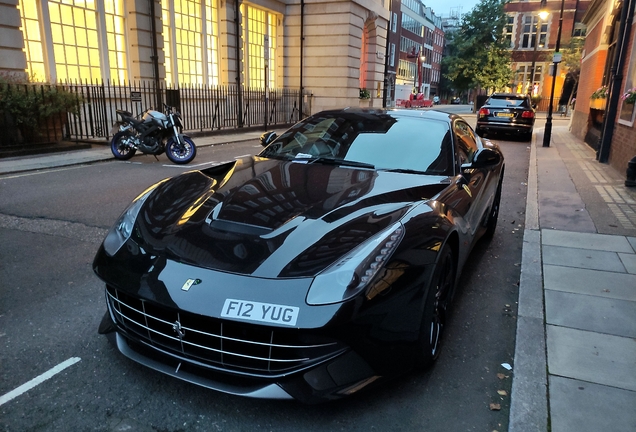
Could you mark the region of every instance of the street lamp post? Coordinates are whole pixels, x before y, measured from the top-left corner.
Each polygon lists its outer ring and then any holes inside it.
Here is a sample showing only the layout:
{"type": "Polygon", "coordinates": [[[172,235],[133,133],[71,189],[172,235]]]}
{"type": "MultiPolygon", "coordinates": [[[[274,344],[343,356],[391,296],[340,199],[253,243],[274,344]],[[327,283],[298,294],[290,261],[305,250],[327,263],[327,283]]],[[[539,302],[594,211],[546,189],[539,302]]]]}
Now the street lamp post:
{"type": "Polygon", "coordinates": [[[552,80],[550,97],[548,111],[544,132],[543,147],[550,147],[552,127],[552,121],[553,103],[555,87],[557,67],[561,57],[557,55],[559,53],[564,9],[564,4],[565,0],[561,0],[561,5],[556,44],[555,53],[553,60],[552,80]]]}

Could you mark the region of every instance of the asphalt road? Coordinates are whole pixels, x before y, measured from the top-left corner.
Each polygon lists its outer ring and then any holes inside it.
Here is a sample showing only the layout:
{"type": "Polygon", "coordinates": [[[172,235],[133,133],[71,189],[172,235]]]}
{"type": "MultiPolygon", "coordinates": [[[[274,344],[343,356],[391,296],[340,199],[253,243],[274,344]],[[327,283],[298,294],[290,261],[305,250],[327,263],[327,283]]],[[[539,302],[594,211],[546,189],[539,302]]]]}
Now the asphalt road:
{"type": "MultiPolygon", "coordinates": [[[[409,373],[345,400],[316,406],[305,406],[298,403],[247,399],[217,393],[161,375],[136,364],[120,355],[96,329],[105,310],[103,285],[92,272],[91,261],[105,233],[129,201],[155,181],[194,167],[175,167],[163,157],[137,156],[129,162],[112,162],[0,177],[0,428],[4,431],[252,431],[257,430],[280,431],[389,431],[507,431],[512,373],[500,366],[513,360],[529,149],[525,142],[501,142],[507,164],[499,225],[493,241],[478,243],[464,272],[439,362],[429,371],[409,373]]],[[[207,166],[259,151],[258,143],[243,143],[200,149],[194,165],[207,166]]]]}

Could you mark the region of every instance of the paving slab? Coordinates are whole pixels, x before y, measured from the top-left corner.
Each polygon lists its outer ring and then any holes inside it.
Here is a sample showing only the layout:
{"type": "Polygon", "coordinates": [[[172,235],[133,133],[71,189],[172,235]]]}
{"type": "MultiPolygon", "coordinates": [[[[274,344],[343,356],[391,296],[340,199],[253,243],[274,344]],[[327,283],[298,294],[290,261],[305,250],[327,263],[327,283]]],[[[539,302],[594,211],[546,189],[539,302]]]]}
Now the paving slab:
{"type": "Polygon", "coordinates": [[[613,272],[625,273],[627,272],[617,253],[613,252],[589,250],[546,245],[543,248],[543,263],[548,264],[597,270],[603,270],[613,272]]]}
{"type": "Polygon", "coordinates": [[[542,230],[542,244],[584,249],[608,251],[630,253],[634,253],[634,249],[626,237],[622,236],[598,234],[593,233],[547,230],[542,230]]]}
{"type": "Polygon", "coordinates": [[[593,295],[608,298],[636,301],[636,275],[624,273],[607,272],[605,271],[549,265],[544,265],[543,271],[544,283],[545,289],[555,290],[588,295],[593,295]]]}
{"type": "Polygon", "coordinates": [[[559,291],[545,290],[546,322],[549,324],[631,338],[636,338],[636,302],[612,299],[588,295],[583,295],[559,291]]]}
{"type": "Polygon", "coordinates": [[[626,269],[628,273],[632,274],[636,274],[636,254],[631,254],[619,253],[619,257],[620,257],[622,263],[626,269]]]}
{"type": "Polygon", "coordinates": [[[636,392],[555,376],[549,376],[549,389],[551,420],[551,432],[563,432],[636,431],[636,392]]]}
{"type": "Polygon", "coordinates": [[[546,325],[547,338],[548,368],[549,374],[562,376],[633,391],[636,391],[636,340],[634,339],[551,325],[546,325]]]}
{"type": "Polygon", "coordinates": [[[543,148],[537,148],[538,184],[539,191],[557,191],[569,194],[571,196],[576,196],[576,188],[571,179],[565,164],[559,156],[556,148],[543,148]]]}
{"type": "Polygon", "coordinates": [[[575,193],[556,191],[546,191],[539,189],[538,197],[539,203],[539,222],[541,227],[559,230],[576,231],[595,233],[596,228],[580,197],[575,193]]]}

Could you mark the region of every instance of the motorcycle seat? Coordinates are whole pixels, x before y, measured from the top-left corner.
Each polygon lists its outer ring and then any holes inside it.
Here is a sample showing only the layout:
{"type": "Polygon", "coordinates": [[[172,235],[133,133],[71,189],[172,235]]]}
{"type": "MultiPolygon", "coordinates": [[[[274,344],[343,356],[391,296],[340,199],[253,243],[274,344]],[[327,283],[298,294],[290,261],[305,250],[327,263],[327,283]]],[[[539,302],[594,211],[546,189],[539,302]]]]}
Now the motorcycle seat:
{"type": "Polygon", "coordinates": [[[130,117],[132,116],[132,113],[128,111],[124,110],[119,110],[120,109],[116,110],[117,115],[118,114],[121,114],[125,116],[130,117]]]}

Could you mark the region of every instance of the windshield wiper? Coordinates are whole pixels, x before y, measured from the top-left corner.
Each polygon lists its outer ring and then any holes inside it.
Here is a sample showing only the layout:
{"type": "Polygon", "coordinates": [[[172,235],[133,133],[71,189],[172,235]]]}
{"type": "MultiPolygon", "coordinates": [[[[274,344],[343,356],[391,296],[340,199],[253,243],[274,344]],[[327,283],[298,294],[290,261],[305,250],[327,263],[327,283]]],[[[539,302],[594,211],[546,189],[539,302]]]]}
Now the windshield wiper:
{"type": "Polygon", "coordinates": [[[355,167],[373,169],[376,167],[371,164],[362,162],[347,160],[339,158],[318,157],[316,158],[311,158],[308,163],[314,163],[318,162],[318,163],[339,165],[355,167]]]}
{"type": "Polygon", "coordinates": [[[396,168],[394,169],[383,169],[383,171],[392,172],[402,173],[413,174],[428,174],[424,171],[409,169],[400,168],[396,168]]]}

